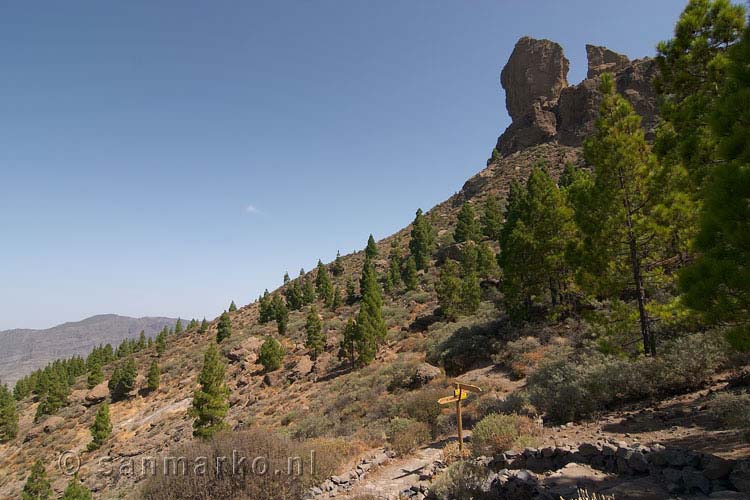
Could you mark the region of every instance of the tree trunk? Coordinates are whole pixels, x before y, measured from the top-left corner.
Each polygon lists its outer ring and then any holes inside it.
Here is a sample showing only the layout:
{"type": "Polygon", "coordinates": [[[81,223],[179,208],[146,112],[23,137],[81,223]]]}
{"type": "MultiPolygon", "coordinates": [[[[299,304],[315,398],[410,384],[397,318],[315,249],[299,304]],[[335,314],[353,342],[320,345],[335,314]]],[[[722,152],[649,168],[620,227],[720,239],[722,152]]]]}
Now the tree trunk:
{"type": "Polygon", "coordinates": [[[646,301],[641,262],[638,253],[637,243],[632,215],[630,198],[625,187],[624,176],[620,169],[620,182],[623,193],[623,200],[626,216],[627,234],[629,250],[629,255],[634,283],[636,291],[639,316],[640,328],[643,340],[644,351],[646,355],[656,356],[656,345],[655,338],[650,329],[650,323],[646,309],[646,301]]]}

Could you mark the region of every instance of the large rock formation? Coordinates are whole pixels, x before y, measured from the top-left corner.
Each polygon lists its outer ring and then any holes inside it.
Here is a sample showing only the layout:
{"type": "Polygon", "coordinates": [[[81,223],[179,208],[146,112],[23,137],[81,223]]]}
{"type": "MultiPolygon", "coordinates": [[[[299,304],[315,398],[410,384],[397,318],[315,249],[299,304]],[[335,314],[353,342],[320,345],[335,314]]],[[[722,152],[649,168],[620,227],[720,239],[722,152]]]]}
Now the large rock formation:
{"type": "Polygon", "coordinates": [[[593,131],[601,96],[598,90],[601,75],[607,71],[615,75],[617,90],[625,96],[643,118],[643,125],[648,135],[652,133],[656,122],[656,98],[651,84],[657,67],[651,59],[631,61],[625,56],[603,47],[587,45],[588,69],[588,78],[576,86],[568,86],[567,77],[570,62],[565,58],[562,48],[554,42],[523,37],[518,42],[508,62],[501,72],[501,82],[506,94],[506,107],[513,121],[499,139],[496,148],[502,157],[538,144],[550,142],[576,147],[593,131]]]}
{"type": "Polygon", "coordinates": [[[506,106],[511,117],[515,122],[531,111],[534,106],[540,104],[549,99],[556,99],[562,89],[568,86],[567,79],[567,74],[569,70],[569,62],[564,56],[562,47],[558,44],[549,40],[537,40],[527,37],[523,37],[518,41],[508,62],[501,72],[501,83],[506,92],[506,106]]]}

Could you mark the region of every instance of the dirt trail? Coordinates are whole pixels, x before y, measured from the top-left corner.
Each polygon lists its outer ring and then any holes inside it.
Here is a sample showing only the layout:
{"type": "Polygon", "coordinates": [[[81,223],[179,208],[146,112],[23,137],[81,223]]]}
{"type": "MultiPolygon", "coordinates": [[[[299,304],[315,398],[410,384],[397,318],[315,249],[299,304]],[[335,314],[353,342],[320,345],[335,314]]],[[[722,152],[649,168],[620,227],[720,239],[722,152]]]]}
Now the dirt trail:
{"type": "Polygon", "coordinates": [[[369,474],[349,492],[339,494],[333,498],[350,499],[362,495],[371,495],[380,500],[397,500],[400,492],[409,487],[419,484],[428,484],[427,480],[419,480],[425,468],[440,458],[443,442],[440,442],[421,449],[407,457],[393,459],[386,464],[373,471],[369,474]]]}

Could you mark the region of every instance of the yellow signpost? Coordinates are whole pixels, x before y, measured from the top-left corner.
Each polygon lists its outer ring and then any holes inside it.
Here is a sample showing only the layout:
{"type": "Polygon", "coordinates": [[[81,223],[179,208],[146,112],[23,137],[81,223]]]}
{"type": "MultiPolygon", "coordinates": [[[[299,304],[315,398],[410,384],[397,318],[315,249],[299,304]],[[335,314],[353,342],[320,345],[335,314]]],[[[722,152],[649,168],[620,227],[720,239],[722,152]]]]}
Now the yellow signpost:
{"type": "Polygon", "coordinates": [[[438,403],[442,405],[456,403],[457,422],[459,446],[459,453],[463,454],[463,433],[462,424],[461,401],[467,398],[469,392],[481,393],[483,391],[477,386],[463,383],[455,381],[454,384],[454,395],[445,397],[439,399],[438,403]]]}

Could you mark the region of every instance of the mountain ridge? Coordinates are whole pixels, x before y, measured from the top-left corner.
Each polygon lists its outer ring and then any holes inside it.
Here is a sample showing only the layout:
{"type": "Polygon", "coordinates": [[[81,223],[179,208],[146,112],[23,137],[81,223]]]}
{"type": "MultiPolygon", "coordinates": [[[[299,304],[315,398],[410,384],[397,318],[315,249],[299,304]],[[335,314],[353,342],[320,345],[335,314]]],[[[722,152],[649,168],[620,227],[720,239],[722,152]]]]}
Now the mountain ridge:
{"type": "Polygon", "coordinates": [[[165,326],[172,327],[177,322],[176,318],[146,316],[137,318],[110,313],[90,316],[79,321],[70,321],[44,329],[35,329],[19,328],[0,331],[0,382],[13,385],[18,379],[56,359],[88,354],[93,347],[99,344],[116,344],[127,338],[136,337],[142,329],[147,336],[153,336],[165,326]]]}

